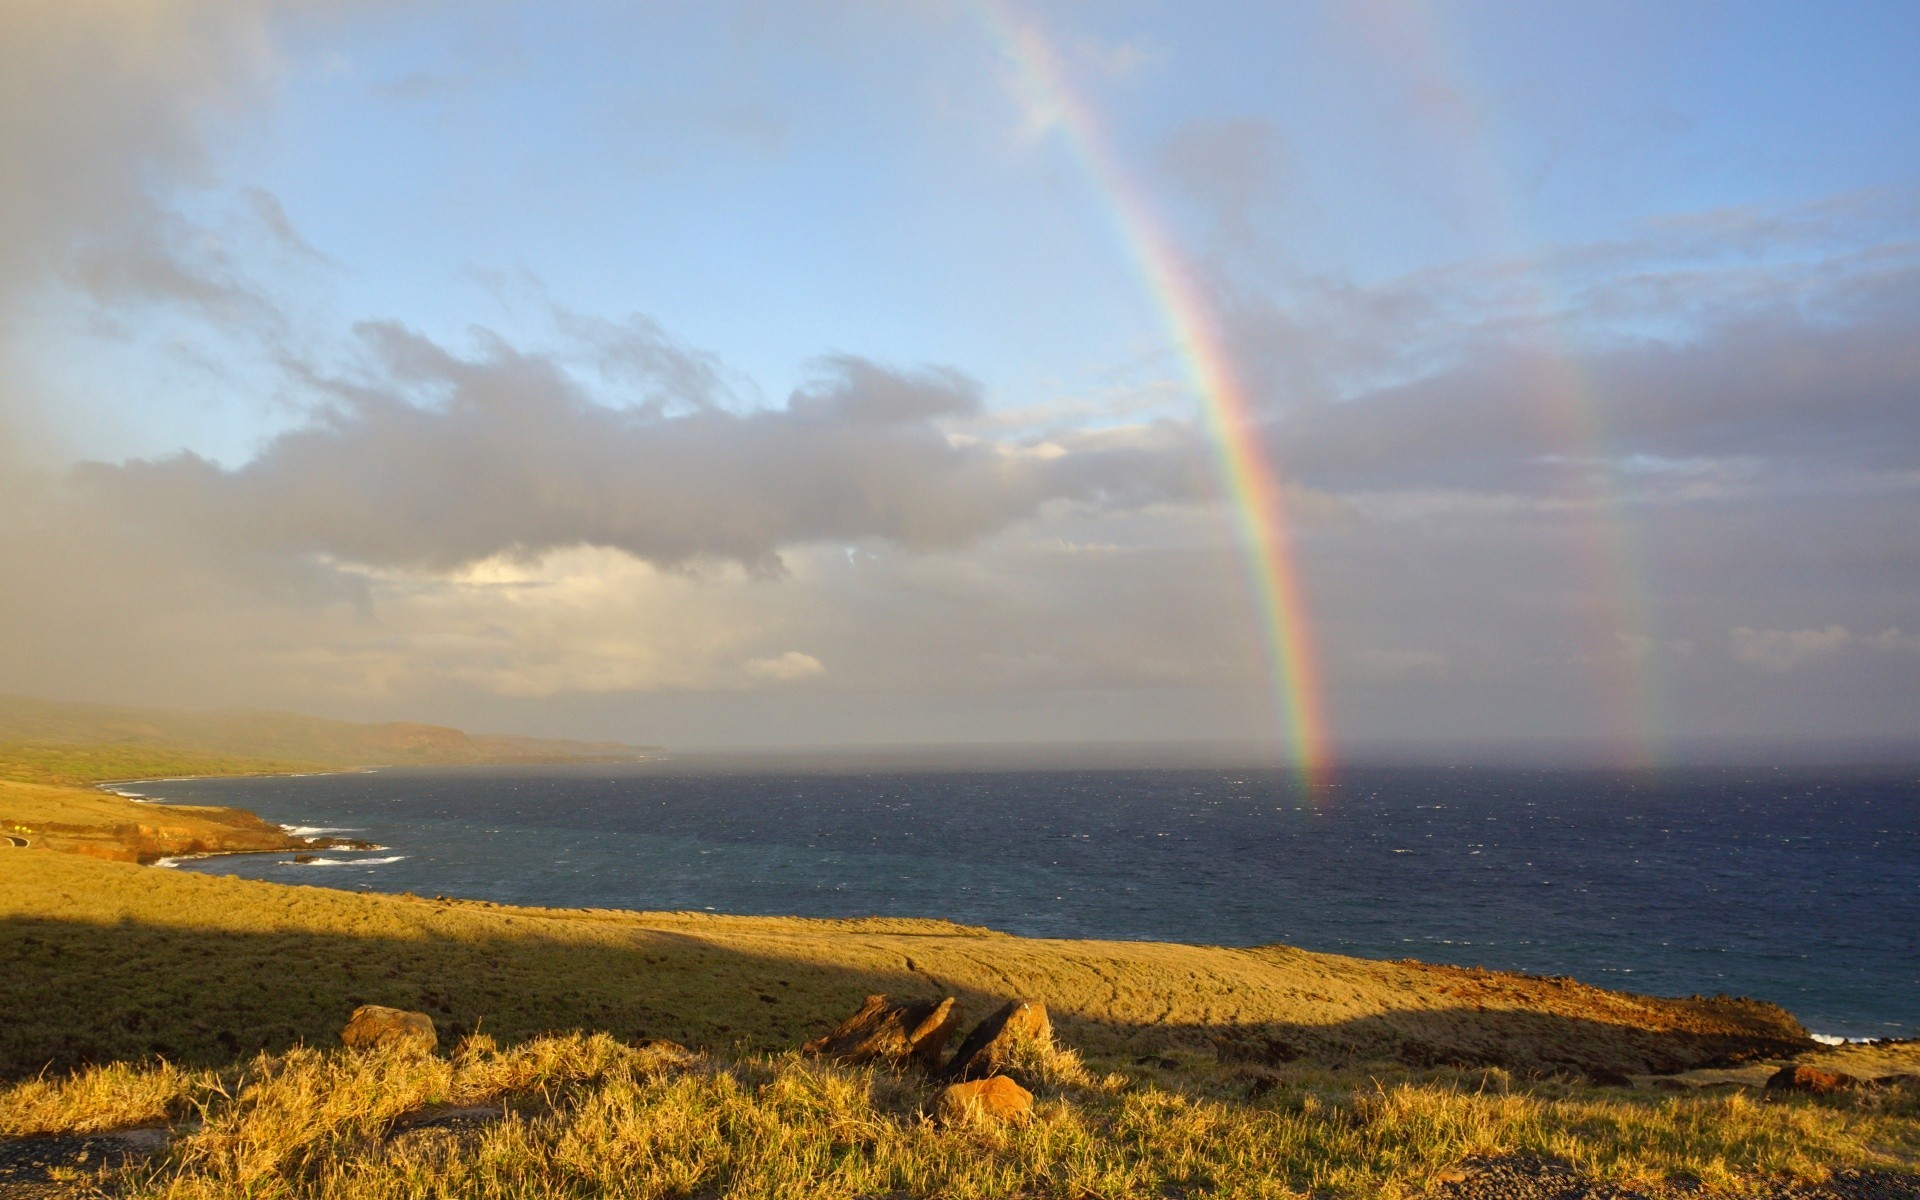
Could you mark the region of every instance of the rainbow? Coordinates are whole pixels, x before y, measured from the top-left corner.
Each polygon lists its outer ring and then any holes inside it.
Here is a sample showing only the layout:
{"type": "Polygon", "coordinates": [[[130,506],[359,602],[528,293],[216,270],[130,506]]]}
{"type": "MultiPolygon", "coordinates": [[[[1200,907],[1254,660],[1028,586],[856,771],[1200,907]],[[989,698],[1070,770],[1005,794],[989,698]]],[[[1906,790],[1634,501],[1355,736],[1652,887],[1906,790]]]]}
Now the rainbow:
{"type": "Polygon", "coordinates": [[[1611,458],[1600,390],[1578,363],[1578,355],[1550,269],[1526,249],[1536,241],[1525,227],[1509,171],[1498,150],[1496,115],[1467,80],[1463,56],[1450,37],[1432,0],[1371,0],[1345,8],[1352,30],[1393,77],[1412,80],[1419,96],[1445,98],[1426,131],[1434,144],[1444,146],[1472,195],[1465,197],[1493,239],[1514,249],[1522,300],[1536,328],[1540,352],[1528,388],[1536,434],[1544,450],[1561,464],[1569,563],[1574,584],[1567,604],[1575,641],[1575,660],[1590,670],[1600,721],[1595,731],[1608,744],[1615,766],[1634,769],[1656,767],[1665,756],[1661,733],[1662,691],[1653,652],[1657,645],[1646,571],[1611,458]]]}
{"type": "MultiPolygon", "coordinates": [[[[1202,289],[1151,207],[1133,184],[1091,110],[1075,93],[1049,39],[1033,25],[1018,19],[1006,0],[978,0],[988,26],[1016,71],[1031,111],[1062,131],[1098,192],[1108,201],[1121,238],[1134,257],[1201,401],[1261,618],[1284,741],[1304,782],[1325,783],[1331,764],[1322,682],[1285,512],[1283,485],[1257,440],[1257,418],[1202,289]]],[[[1554,314],[1550,273],[1535,259],[1525,259],[1521,275],[1547,350],[1530,388],[1540,441],[1566,468],[1562,502],[1570,524],[1569,556],[1575,579],[1567,605],[1575,633],[1575,660],[1586,665],[1594,679],[1600,733],[1619,767],[1653,767],[1662,759],[1661,701],[1645,576],[1618,483],[1610,468],[1600,397],[1578,364],[1572,337],[1554,314]]],[[[1423,94],[1450,96],[1453,119],[1437,120],[1442,141],[1454,137],[1453,159],[1476,186],[1474,210],[1486,215],[1507,245],[1529,245],[1494,151],[1491,117],[1472,90],[1460,85],[1461,71],[1428,0],[1377,0],[1346,10],[1389,70],[1417,80],[1423,94]]]]}
{"type": "Polygon", "coordinates": [[[1097,191],[1109,202],[1118,231],[1134,259],[1198,395],[1231,510],[1258,611],[1275,691],[1276,718],[1290,762],[1308,791],[1325,783],[1332,766],[1321,676],[1311,635],[1311,623],[1287,521],[1285,488],[1258,439],[1258,418],[1202,288],[1150,206],[1131,181],[1091,111],[1073,91],[1049,40],[1038,29],[1017,19],[1002,0],[980,0],[988,23],[1015,69],[1030,106],[1062,129],[1097,191]]]}

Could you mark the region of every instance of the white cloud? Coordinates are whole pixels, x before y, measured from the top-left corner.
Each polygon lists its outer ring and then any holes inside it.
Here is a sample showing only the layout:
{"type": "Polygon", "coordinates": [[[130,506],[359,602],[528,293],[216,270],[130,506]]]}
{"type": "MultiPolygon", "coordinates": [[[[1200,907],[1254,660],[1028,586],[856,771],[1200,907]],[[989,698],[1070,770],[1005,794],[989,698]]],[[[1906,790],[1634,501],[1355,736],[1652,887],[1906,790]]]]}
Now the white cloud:
{"type": "Polygon", "coordinates": [[[1907,634],[1898,628],[1891,628],[1863,639],[1864,643],[1882,651],[1920,654],[1920,633],[1907,634]]]}
{"type": "Polygon", "coordinates": [[[1845,652],[1909,653],[1920,654],[1920,633],[1908,634],[1896,626],[1874,634],[1856,635],[1844,626],[1833,624],[1822,629],[1768,630],[1740,627],[1731,631],[1735,656],[1742,661],[1773,671],[1786,672],[1806,664],[1831,658],[1845,652]]]}
{"type": "Polygon", "coordinates": [[[1845,627],[1835,624],[1822,629],[1768,630],[1740,627],[1731,631],[1735,655],[1742,661],[1776,672],[1790,671],[1807,663],[1831,657],[1854,644],[1855,636],[1845,627]]]}
{"type": "Polygon", "coordinates": [[[759,679],[777,682],[791,682],[816,677],[826,673],[826,667],[817,657],[801,652],[791,650],[777,656],[753,659],[746,663],[747,672],[759,679]]]}

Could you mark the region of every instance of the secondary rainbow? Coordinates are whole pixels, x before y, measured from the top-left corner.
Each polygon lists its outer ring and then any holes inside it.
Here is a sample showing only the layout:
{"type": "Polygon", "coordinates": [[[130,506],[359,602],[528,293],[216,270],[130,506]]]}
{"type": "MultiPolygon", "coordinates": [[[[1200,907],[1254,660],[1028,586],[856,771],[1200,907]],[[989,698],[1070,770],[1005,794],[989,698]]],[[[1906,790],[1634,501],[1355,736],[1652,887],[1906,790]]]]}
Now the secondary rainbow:
{"type": "Polygon", "coordinates": [[[1309,788],[1325,783],[1331,766],[1323,687],[1287,517],[1285,489],[1258,437],[1256,413],[1222,337],[1218,320],[1186,261],[1131,181],[1090,110],[1071,89],[1050,42],[1040,31],[1017,19],[1000,0],[981,0],[981,10],[1017,72],[1031,110],[1062,130],[1097,190],[1108,201],[1120,236],[1130,250],[1196,389],[1232,512],[1258,612],[1275,691],[1276,715],[1285,748],[1299,777],[1309,788]]]}
{"type": "Polygon", "coordinates": [[[1532,349],[1523,380],[1543,460],[1558,463],[1562,490],[1557,498],[1573,574],[1567,602],[1574,635],[1574,658],[1590,670],[1597,718],[1594,732],[1608,743],[1615,766],[1651,768],[1663,761],[1662,690],[1657,668],[1655,625],[1647,578],[1606,427],[1604,399],[1594,379],[1579,365],[1583,357],[1566,315],[1571,306],[1555,283],[1553,271],[1534,252],[1511,169],[1500,149],[1498,115],[1474,86],[1463,55],[1434,0],[1369,0],[1342,9],[1361,42],[1391,76],[1410,81],[1421,96],[1445,98],[1432,109],[1448,115],[1424,128],[1430,145],[1444,148],[1488,233],[1509,248],[1518,309],[1533,326],[1532,349]]]}

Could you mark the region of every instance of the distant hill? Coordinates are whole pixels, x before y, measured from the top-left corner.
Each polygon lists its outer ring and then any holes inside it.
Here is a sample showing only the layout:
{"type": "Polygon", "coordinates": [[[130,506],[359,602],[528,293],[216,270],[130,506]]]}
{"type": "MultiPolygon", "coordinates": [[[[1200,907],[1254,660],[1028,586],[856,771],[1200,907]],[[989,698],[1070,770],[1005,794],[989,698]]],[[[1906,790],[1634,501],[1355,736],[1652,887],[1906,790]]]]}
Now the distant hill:
{"type": "Polygon", "coordinates": [[[0,776],[44,782],[71,782],[165,774],[235,774],[259,771],[354,767],[633,759],[645,756],[646,746],[505,735],[476,735],[448,727],[408,722],[366,724],[255,710],[177,711],[57,702],[0,695],[0,776]]]}

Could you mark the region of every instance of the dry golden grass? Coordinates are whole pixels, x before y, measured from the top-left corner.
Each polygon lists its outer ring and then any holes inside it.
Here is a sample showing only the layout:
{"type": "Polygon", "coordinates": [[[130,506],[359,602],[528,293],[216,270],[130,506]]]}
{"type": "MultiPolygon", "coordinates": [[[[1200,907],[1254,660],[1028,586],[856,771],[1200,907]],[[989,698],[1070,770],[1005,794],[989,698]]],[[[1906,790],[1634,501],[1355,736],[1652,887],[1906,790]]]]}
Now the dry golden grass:
{"type": "MultiPolygon", "coordinates": [[[[1546,1072],[1581,1057],[1612,1061],[1695,1049],[1726,1037],[1791,1033],[1786,1017],[1761,1007],[1648,999],[1537,979],[1265,949],[1023,939],[927,920],[832,921],[535,909],[269,885],[28,850],[0,854],[0,1012],[0,1064],[17,1082],[0,1090],[0,1134],[87,1132],[168,1123],[180,1129],[166,1157],[95,1182],[135,1197],[880,1196],[1413,1196],[1466,1157],[1511,1153],[1551,1156],[1628,1183],[1685,1175],[1728,1190],[1765,1175],[1814,1178],[1843,1165],[1912,1170],[1920,1158],[1920,1122],[1911,1093],[1897,1089],[1839,1101],[1759,1102],[1749,1094],[1595,1090],[1546,1072]],[[976,1018],[1010,995],[1046,1000],[1065,1044],[1018,1064],[1040,1096],[1034,1121],[1016,1129],[940,1129],[926,1118],[934,1087],[919,1076],[805,1061],[790,1049],[845,1016],[866,993],[957,994],[976,1018]],[[333,1050],[345,1016],[362,1001],[428,1010],[456,1041],[446,1058],[333,1050]],[[501,1119],[449,1129],[416,1124],[444,1109],[487,1108],[501,1119]],[[1433,1061],[1499,1054],[1512,1069],[1452,1070],[1433,1061]],[[695,1051],[637,1043],[669,1036],[695,1051]]],[[[1877,1047],[1874,1065],[1907,1062],[1877,1047]]]]}
{"type": "Polygon", "coordinates": [[[241,810],[195,806],[142,804],[94,789],[0,779],[0,834],[23,839],[32,847],[132,862],[150,862],[167,855],[295,848],[301,844],[281,829],[241,810]]]}
{"type": "Polygon", "coordinates": [[[81,1094],[127,1098],[139,1078],[151,1079],[148,1110],[195,1111],[205,1123],[177,1139],[167,1157],[100,1181],[135,1197],[303,1197],[369,1200],[427,1197],[908,1196],[1393,1196],[1421,1194],[1439,1174],[1470,1156],[1519,1153],[1555,1157],[1596,1175],[1638,1185],[1681,1176],[1733,1192],[1758,1177],[1820,1178],[1839,1165],[1912,1169],[1920,1140],[1913,1107],[1803,1100],[1764,1104],[1745,1096],[1622,1096],[1551,1083],[1518,1089],[1503,1072],[1429,1072],[1382,1080],[1318,1070],[1299,1072],[1251,1099],[1239,1074],[1203,1069],[1171,1081],[1157,1072],[1110,1072],[1097,1081],[1076,1066],[1040,1085],[1035,1120],[1021,1127],[938,1128],[926,1116],[935,1087],[917,1075],[829,1065],[787,1055],[696,1056],[576,1034],[502,1048],[487,1038],[470,1039],[445,1060],[401,1053],[300,1050],[233,1069],[222,1082],[156,1067],[144,1074],[90,1071],[55,1089],[25,1085],[0,1094],[0,1109],[25,1128],[59,1127],[81,1094]],[[454,1128],[411,1127],[447,1107],[491,1109],[499,1118],[454,1128]]]}
{"type": "Polygon", "coordinates": [[[154,1054],[198,1066],[246,1053],[330,1042],[357,1003],[379,1003],[428,1012],[455,1034],[483,1029],[509,1040],[569,1029],[663,1037],[710,1049],[780,1050],[830,1027],[871,992],[956,995],[976,1017],[1014,995],[1044,1000],[1074,1044],[1105,1055],[1170,1054],[1195,1059],[1370,1061],[1542,1068],[1600,1064],[1630,1071],[1772,1039],[1791,1051],[1798,1026],[1776,1008],[1641,997],[1552,980],[1313,954],[1281,947],[1246,950],[1154,943],[1024,939],[927,920],[837,921],[530,909],[278,885],[168,871],[31,851],[0,851],[0,952],[20,969],[0,975],[0,1005],[37,1019],[0,1027],[0,1076],[154,1054]]]}

